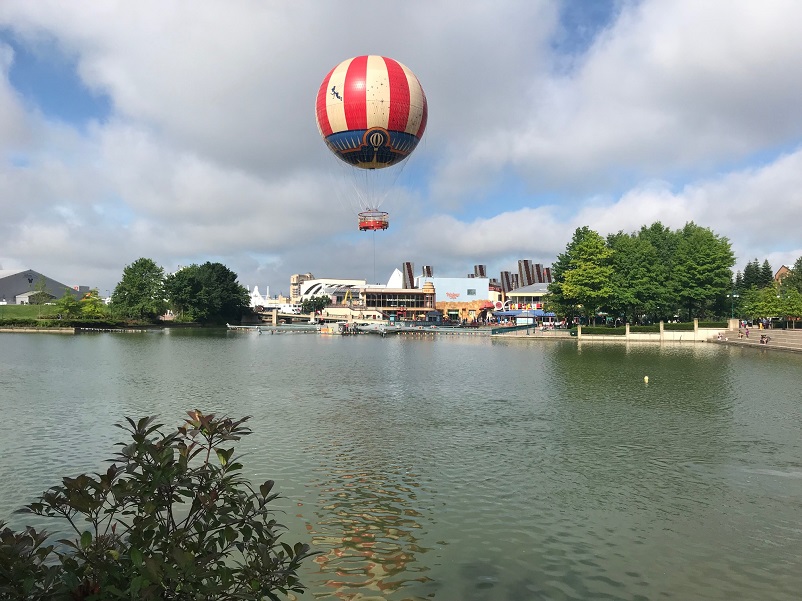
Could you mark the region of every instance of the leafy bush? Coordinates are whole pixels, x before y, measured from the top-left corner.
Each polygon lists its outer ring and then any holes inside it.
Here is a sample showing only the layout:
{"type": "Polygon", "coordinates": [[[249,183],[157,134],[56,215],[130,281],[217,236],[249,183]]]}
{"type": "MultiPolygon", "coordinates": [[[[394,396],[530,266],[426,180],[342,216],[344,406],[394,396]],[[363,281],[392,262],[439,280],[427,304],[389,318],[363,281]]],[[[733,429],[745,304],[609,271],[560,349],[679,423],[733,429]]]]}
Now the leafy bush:
{"type": "Polygon", "coordinates": [[[332,301],[331,298],[325,295],[320,295],[302,301],[301,306],[301,313],[307,314],[320,312],[325,308],[330,305],[332,301]]]}
{"type": "Polygon", "coordinates": [[[20,317],[6,318],[0,318],[0,327],[13,328],[82,328],[105,329],[140,327],[147,327],[153,325],[147,322],[113,319],[91,319],[86,317],[68,318],[58,319],[55,315],[41,318],[24,318],[20,317]]]}
{"type": "Polygon", "coordinates": [[[625,336],[625,327],[615,327],[593,326],[582,326],[582,335],[600,335],[625,336]]]}
{"type": "Polygon", "coordinates": [[[24,532],[17,533],[7,528],[5,522],[0,521],[0,599],[45,599],[54,593],[58,578],[58,567],[45,563],[53,551],[53,546],[44,545],[47,535],[43,533],[38,533],[31,528],[26,528],[24,532]]]}
{"type": "Polygon", "coordinates": [[[652,324],[650,325],[634,325],[630,326],[630,333],[659,333],[660,329],[658,324],[652,324]]]}
{"type": "Polygon", "coordinates": [[[241,474],[242,464],[233,455],[234,447],[223,448],[251,432],[244,422],[193,411],[178,430],[165,434],[152,416],[116,425],[128,433],[132,442],[121,443],[107,472],[68,478],[19,512],[64,519],[73,535],[46,547],[47,534],[29,528],[18,534],[0,524],[0,598],[39,601],[58,599],[112,600],[117,599],[168,600],[279,599],[278,593],[304,592],[296,573],[302,561],[313,555],[306,544],[291,545],[278,541],[284,527],[277,523],[267,505],[278,497],[270,479],[254,490],[241,474]]]}
{"type": "Polygon", "coordinates": [[[173,319],[171,320],[173,324],[179,323],[182,324],[189,324],[198,323],[191,314],[184,313],[180,313],[174,314],[173,319]]]}
{"type": "Polygon", "coordinates": [[[671,331],[694,331],[694,326],[693,322],[673,323],[667,322],[669,323],[664,323],[664,330],[671,331]]]}
{"type": "Polygon", "coordinates": [[[729,324],[727,321],[717,321],[701,322],[697,323],[699,328],[709,328],[726,329],[729,324]]]}
{"type": "Polygon", "coordinates": [[[14,317],[9,317],[7,318],[0,318],[0,327],[37,327],[38,321],[36,318],[14,317]]]}

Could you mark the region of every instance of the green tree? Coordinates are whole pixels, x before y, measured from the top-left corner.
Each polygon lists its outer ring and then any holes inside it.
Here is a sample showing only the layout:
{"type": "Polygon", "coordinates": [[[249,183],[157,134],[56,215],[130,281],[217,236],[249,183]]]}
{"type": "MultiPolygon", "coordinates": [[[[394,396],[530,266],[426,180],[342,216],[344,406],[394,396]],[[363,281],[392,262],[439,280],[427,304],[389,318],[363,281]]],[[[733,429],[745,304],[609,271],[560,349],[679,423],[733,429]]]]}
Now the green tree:
{"type": "Polygon", "coordinates": [[[606,244],[604,239],[597,232],[591,231],[585,234],[580,241],[571,248],[571,255],[570,268],[565,274],[562,286],[564,296],[571,299],[575,299],[576,303],[582,307],[582,312],[587,318],[589,322],[594,319],[599,309],[609,304],[613,297],[613,286],[612,282],[613,270],[611,263],[613,252],[606,244]]]}
{"type": "Polygon", "coordinates": [[[616,313],[623,313],[626,318],[636,322],[644,314],[653,314],[657,308],[655,300],[658,296],[658,285],[654,273],[658,265],[658,256],[656,250],[649,241],[644,238],[620,232],[607,237],[607,244],[612,250],[612,278],[613,298],[610,308],[616,313]]]}
{"type": "Polygon", "coordinates": [[[46,291],[47,285],[45,278],[41,275],[33,286],[34,293],[30,295],[29,300],[30,304],[35,305],[42,305],[51,301],[54,297],[46,291]]]}
{"type": "Polygon", "coordinates": [[[735,277],[733,284],[733,289],[737,292],[744,290],[743,283],[743,278],[742,274],[740,270],[738,270],[735,277]]]}
{"type": "Polygon", "coordinates": [[[194,312],[195,307],[199,302],[203,287],[201,282],[197,275],[197,264],[188,267],[184,267],[166,277],[165,282],[165,289],[169,304],[177,318],[188,321],[196,319],[194,312]]]}
{"type": "Polygon", "coordinates": [[[741,301],[741,308],[742,314],[746,317],[754,320],[766,317],[774,317],[784,314],[784,308],[775,285],[762,288],[751,288],[745,292],[741,301]]]}
{"type": "Polygon", "coordinates": [[[802,318],[802,292],[792,287],[786,288],[782,287],[780,293],[780,311],[779,315],[783,316],[794,323],[802,318]]]}
{"type": "Polygon", "coordinates": [[[762,288],[773,285],[774,281],[773,273],[774,273],[770,264],[766,258],[760,268],[760,274],[758,286],[762,288]]]}
{"type": "Polygon", "coordinates": [[[759,288],[761,279],[760,272],[760,267],[757,258],[747,263],[746,267],[744,268],[741,292],[748,290],[753,287],[759,288]]]}
{"type": "Polygon", "coordinates": [[[782,285],[783,289],[795,289],[800,292],[802,292],[802,256],[795,261],[790,273],[782,280],[782,285]]]}
{"type": "Polygon", "coordinates": [[[155,319],[164,314],[167,308],[164,286],[164,270],[151,259],[141,258],[124,268],[121,281],[117,285],[111,296],[111,307],[114,313],[130,318],[145,319],[155,319]]]}
{"type": "Polygon", "coordinates": [[[96,319],[105,315],[106,311],[106,305],[100,297],[97,289],[92,289],[79,300],[82,315],[89,318],[96,319]]]}
{"type": "Polygon", "coordinates": [[[578,300],[567,295],[565,289],[565,277],[573,268],[573,249],[580,244],[588,236],[593,233],[588,226],[583,226],[576,229],[564,253],[559,254],[551,269],[552,281],[548,287],[550,308],[561,317],[566,317],[570,322],[574,316],[581,314],[578,305],[578,300]]]}
{"type": "Polygon", "coordinates": [[[231,445],[252,431],[244,425],[248,418],[234,420],[192,411],[183,425],[165,433],[152,416],[117,425],[131,437],[120,445],[106,472],[67,477],[22,512],[64,520],[72,538],[61,537],[59,549],[45,543],[46,535],[31,528],[16,534],[0,522],[0,599],[24,599],[28,601],[49,601],[57,599],[117,600],[184,600],[197,599],[206,601],[279,599],[278,595],[304,592],[296,574],[303,560],[313,555],[306,544],[288,544],[279,540],[284,527],[276,521],[270,505],[277,497],[271,479],[255,488],[242,475],[243,466],[231,445]]]}
{"type": "Polygon", "coordinates": [[[673,269],[676,286],[676,297],[681,306],[687,310],[689,320],[695,316],[704,317],[709,309],[717,300],[720,306],[731,291],[732,279],[731,268],[735,261],[728,238],[718,236],[708,229],[689,222],[680,232],[680,239],[677,247],[673,269]]]}
{"type": "Polygon", "coordinates": [[[691,222],[681,230],[671,231],[658,221],[649,226],[644,226],[635,234],[616,233],[608,236],[606,246],[599,235],[585,226],[576,230],[571,241],[552,266],[553,282],[549,285],[550,303],[558,315],[572,317],[582,306],[582,312],[590,317],[601,308],[636,319],[646,314],[655,319],[665,319],[675,315],[681,307],[689,316],[730,315],[733,302],[733,282],[731,269],[734,259],[729,240],[691,222]]]}
{"type": "Polygon", "coordinates": [[[316,313],[323,310],[323,309],[331,304],[331,299],[329,296],[321,295],[302,301],[301,306],[301,313],[316,313]]]}
{"type": "Polygon", "coordinates": [[[194,264],[184,268],[166,278],[165,287],[168,299],[175,312],[186,318],[205,323],[223,323],[229,321],[239,321],[251,302],[246,288],[237,283],[237,275],[220,263],[207,262],[201,265],[194,264]]]}
{"type": "Polygon", "coordinates": [[[650,313],[655,320],[666,319],[674,315],[677,305],[677,284],[675,280],[673,267],[676,259],[677,247],[679,243],[679,233],[671,230],[658,221],[647,227],[643,226],[638,233],[638,238],[649,242],[654,248],[657,255],[657,261],[654,265],[651,273],[653,284],[654,295],[650,300],[648,307],[650,313]]]}
{"type": "Polygon", "coordinates": [[[54,309],[56,313],[69,318],[78,316],[81,312],[82,307],[81,302],[77,299],[69,288],[65,288],[64,293],[61,298],[56,301],[54,309]]]}

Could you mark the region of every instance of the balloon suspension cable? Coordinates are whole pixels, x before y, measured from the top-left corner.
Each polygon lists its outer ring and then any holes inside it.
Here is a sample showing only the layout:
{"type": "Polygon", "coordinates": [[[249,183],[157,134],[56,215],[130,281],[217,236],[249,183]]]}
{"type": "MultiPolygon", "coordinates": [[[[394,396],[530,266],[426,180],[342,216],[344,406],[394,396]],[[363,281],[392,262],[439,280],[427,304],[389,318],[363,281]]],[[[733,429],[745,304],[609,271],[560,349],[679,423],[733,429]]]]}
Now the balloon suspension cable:
{"type": "Polygon", "coordinates": [[[374,283],[377,283],[376,278],[376,250],[375,237],[376,233],[374,229],[372,233],[373,235],[373,259],[374,283]]]}

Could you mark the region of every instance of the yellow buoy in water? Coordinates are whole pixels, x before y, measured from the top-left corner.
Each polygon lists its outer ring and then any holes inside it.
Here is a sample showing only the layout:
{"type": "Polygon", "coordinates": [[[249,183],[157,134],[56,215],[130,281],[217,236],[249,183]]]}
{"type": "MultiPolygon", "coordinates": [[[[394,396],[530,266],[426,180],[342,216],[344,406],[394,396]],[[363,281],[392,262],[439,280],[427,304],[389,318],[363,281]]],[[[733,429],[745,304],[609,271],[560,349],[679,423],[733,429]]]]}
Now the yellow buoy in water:
{"type": "Polygon", "coordinates": [[[649,380],[649,377],[648,376],[644,376],[644,383],[648,384],[649,380]]]}

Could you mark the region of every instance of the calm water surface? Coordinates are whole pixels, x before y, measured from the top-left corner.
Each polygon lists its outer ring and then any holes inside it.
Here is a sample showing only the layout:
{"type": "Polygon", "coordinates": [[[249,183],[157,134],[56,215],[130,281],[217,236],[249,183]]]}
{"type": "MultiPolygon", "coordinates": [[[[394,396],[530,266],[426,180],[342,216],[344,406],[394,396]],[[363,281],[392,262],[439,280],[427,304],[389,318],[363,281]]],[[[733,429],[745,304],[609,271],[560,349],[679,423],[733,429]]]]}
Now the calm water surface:
{"type": "Polygon", "coordinates": [[[802,356],[711,345],[598,344],[446,337],[422,339],[176,331],[144,334],[50,335],[0,334],[0,519],[20,520],[10,513],[65,476],[100,468],[119,437],[113,424],[125,416],[157,415],[175,425],[188,408],[251,416],[254,433],[239,446],[253,480],[276,479],[289,541],[307,541],[323,553],[303,569],[309,598],[464,601],[624,599],[798,600],[802,585],[802,356]]]}

